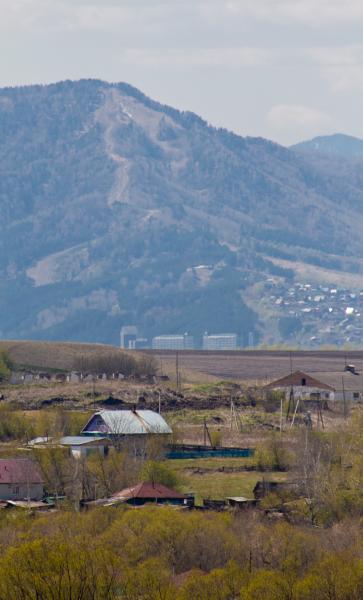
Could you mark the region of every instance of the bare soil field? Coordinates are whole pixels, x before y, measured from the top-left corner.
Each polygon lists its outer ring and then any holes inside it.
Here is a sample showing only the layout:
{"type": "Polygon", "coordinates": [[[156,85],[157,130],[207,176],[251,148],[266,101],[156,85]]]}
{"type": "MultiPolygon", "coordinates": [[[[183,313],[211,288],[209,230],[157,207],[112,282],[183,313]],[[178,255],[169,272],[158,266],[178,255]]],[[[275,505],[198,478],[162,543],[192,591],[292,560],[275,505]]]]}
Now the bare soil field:
{"type": "MultiPolygon", "coordinates": [[[[314,372],[331,371],[342,371],[346,361],[355,364],[358,370],[363,370],[363,351],[273,351],[262,350],[250,351],[186,351],[178,351],[179,368],[183,379],[187,382],[193,380],[203,382],[211,379],[232,379],[248,383],[252,385],[262,385],[274,379],[288,374],[290,369],[314,372]]],[[[154,356],[160,364],[164,372],[171,376],[175,376],[176,353],[172,351],[143,351],[154,356]]]]}

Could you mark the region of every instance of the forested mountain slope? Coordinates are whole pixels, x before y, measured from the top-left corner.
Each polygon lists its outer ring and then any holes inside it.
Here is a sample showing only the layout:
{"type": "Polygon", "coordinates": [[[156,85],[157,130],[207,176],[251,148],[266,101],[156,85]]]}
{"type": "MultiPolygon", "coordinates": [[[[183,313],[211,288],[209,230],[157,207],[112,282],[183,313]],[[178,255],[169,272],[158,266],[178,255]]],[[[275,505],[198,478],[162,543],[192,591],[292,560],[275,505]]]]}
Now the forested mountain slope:
{"type": "Polygon", "coordinates": [[[274,265],[268,257],[296,259],[339,269],[362,269],[357,258],[363,256],[363,171],[355,162],[342,169],[262,139],[245,138],[212,127],[197,116],[160,105],[127,84],[110,84],[92,79],[51,85],[1,89],[0,94],[0,336],[10,338],[68,339],[117,343],[121,324],[137,324],[145,335],[189,331],[199,336],[204,330],[237,332],[246,337],[249,331],[264,330],[255,312],[244,303],[243,294],[251,285],[275,273],[289,277],[293,274],[274,265]]]}

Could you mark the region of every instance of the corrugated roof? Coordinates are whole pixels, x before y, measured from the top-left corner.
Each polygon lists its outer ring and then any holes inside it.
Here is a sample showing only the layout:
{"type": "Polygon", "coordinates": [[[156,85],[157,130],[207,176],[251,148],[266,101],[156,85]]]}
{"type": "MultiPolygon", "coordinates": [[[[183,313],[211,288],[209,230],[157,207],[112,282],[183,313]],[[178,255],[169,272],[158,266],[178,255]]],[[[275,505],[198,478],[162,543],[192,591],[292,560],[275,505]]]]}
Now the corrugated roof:
{"type": "Polygon", "coordinates": [[[42,437],[37,437],[33,439],[28,442],[28,446],[40,445],[50,443],[54,440],[53,439],[52,437],[44,436],[40,436],[42,437]]]}
{"type": "Polygon", "coordinates": [[[43,478],[37,465],[32,461],[28,459],[0,459],[0,484],[39,484],[43,483],[43,478]]]}
{"type": "Polygon", "coordinates": [[[152,482],[142,482],[134,486],[125,489],[112,495],[112,499],[124,499],[125,501],[131,499],[185,499],[186,496],[161,484],[152,482]]]}
{"type": "Polygon", "coordinates": [[[94,442],[106,441],[107,439],[106,437],[92,436],[65,436],[59,439],[59,444],[66,446],[75,446],[88,445],[94,442]]]}
{"type": "Polygon", "coordinates": [[[172,430],[160,414],[150,410],[139,410],[135,411],[129,410],[103,410],[96,413],[88,422],[81,433],[97,433],[97,432],[121,435],[158,433],[163,434],[171,434],[172,430]],[[104,427],[99,422],[101,417],[104,427]]]}

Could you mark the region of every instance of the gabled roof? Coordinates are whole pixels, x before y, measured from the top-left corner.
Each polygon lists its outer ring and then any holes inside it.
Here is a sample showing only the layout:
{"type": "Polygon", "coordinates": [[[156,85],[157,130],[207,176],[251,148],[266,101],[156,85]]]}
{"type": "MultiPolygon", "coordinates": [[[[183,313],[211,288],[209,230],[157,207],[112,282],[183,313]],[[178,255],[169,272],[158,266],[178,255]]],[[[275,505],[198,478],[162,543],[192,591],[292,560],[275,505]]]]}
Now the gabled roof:
{"type": "Polygon", "coordinates": [[[43,484],[43,479],[41,473],[36,463],[28,459],[0,459],[0,484],[43,484]]]}
{"type": "Polygon", "coordinates": [[[297,371],[287,376],[274,381],[266,385],[264,389],[268,389],[297,387],[302,385],[302,379],[305,379],[305,386],[310,387],[324,389],[328,391],[342,391],[344,386],[344,391],[357,392],[363,392],[363,374],[356,371],[352,372],[348,370],[340,371],[308,372],[297,371]]]}
{"type": "Polygon", "coordinates": [[[153,500],[160,499],[184,499],[186,496],[159,483],[149,482],[142,482],[134,486],[125,489],[112,495],[112,498],[126,501],[132,499],[149,499],[153,500]]]}
{"type": "MultiPolygon", "coordinates": [[[[320,374],[316,373],[310,374],[305,372],[299,371],[295,371],[295,372],[284,377],[274,381],[266,385],[264,389],[286,388],[303,386],[328,390],[333,392],[335,388],[327,383],[322,381],[317,377],[320,374]],[[303,380],[306,382],[303,385],[303,380]]],[[[329,375],[327,372],[325,375],[329,375]]]]}
{"type": "Polygon", "coordinates": [[[171,434],[172,430],[160,414],[150,410],[103,410],[94,414],[81,432],[89,434],[97,433],[121,435],[158,433],[163,434],[171,434]]]}
{"type": "Polygon", "coordinates": [[[345,391],[358,392],[363,392],[363,374],[357,371],[353,373],[347,370],[342,371],[328,372],[314,372],[313,375],[322,382],[327,383],[333,387],[337,391],[343,391],[343,384],[345,391]]]}

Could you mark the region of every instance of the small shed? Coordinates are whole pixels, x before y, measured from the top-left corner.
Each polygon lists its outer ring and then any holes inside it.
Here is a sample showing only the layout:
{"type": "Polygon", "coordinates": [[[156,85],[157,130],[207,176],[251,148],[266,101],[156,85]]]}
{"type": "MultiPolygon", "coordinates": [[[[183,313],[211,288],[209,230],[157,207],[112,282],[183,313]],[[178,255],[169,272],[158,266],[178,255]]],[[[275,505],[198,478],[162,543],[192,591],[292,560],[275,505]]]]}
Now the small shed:
{"type": "Polygon", "coordinates": [[[242,510],[253,508],[257,506],[258,500],[256,499],[248,499],[242,496],[238,497],[230,497],[226,498],[228,505],[233,508],[244,509],[242,510]]]}
{"type": "Polygon", "coordinates": [[[263,479],[257,482],[253,490],[253,493],[255,500],[260,500],[265,497],[271,493],[276,493],[277,495],[292,496],[296,496],[298,493],[300,482],[297,480],[282,481],[278,482],[263,479]]]}
{"type": "Polygon", "coordinates": [[[73,371],[67,375],[67,382],[72,383],[78,383],[82,381],[82,373],[73,371]]]}
{"type": "Polygon", "coordinates": [[[85,457],[94,452],[99,452],[102,456],[107,455],[110,442],[106,437],[94,436],[65,436],[58,439],[51,437],[37,437],[28,442],[28,447],[36,448],[40,449],[50,447],[63,447],[69,449],[70,453],[76,458],[80,458],[85,457]]]}
{"type": "Polygon", "coordinates": [[[82,458],[96,452],[100,453],[103,456],[108,453],[109,441],[106,437],[92,436],[65,436],[59,439],[59,445],[63,447],[69,448],[70,451],[75,458],[82,458]]]}

